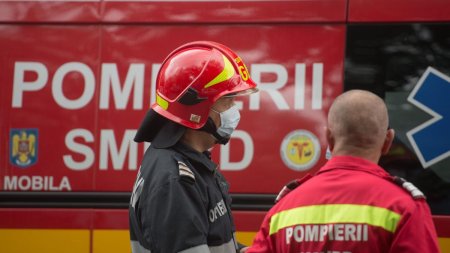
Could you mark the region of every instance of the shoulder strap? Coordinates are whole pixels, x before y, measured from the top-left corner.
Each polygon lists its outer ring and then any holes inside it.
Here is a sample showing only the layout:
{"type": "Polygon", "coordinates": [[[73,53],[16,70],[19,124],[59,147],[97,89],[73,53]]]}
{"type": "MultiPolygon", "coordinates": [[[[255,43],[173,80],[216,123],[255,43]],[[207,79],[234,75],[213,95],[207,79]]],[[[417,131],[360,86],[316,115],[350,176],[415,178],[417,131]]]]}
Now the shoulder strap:
{"type": "Polygon", "coordinates": [[[178,167],[180,179],[188,182],[192,184],[193,183],[195,182],[195,175],[191,168],[189,166],[187,162],[183,159],[181,155],[177,154],[175,154],[175,159],[178,165],[178,167]]]}
{"type": "Polygon", "coordinates": [[[284,186],[277,196],[275,200],[275,204],[276,203],[293,190],[299,186],[313,177],[311,174],[308,174],[303,177],[303,178],[290,181],[289,183],[284,186]]]}
{"type": "Polygon", "coordinates": [[[182,179],[186,179],[191,182],[195,182],[195,175],[191,169],[183,162],[182,161],[178,161],[179,174],[182,179]]]}
{"type": "Polygon", "coordinates": [[[415,199],[423,199],[427,198],[425,196],[416,186],[402,178],[397,176],[393,176],[395,177],[392,177],[393,182],[399,186],[400,186],[409,193],[410,193],[414,200],[415,199]]]}

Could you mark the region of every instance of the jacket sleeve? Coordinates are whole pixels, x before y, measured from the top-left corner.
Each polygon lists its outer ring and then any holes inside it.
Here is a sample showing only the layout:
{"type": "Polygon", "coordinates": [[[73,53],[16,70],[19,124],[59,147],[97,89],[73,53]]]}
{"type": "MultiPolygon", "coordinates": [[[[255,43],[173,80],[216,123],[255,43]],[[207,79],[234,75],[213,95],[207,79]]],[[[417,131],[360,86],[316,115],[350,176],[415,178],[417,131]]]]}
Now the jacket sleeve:
{"type": "Polygon", "coordinates": [[[165,253],[178,252],[210,252],[207,245],[208,223],[208,219],[206,209],[199,190],[194,183],[186,182],[179,178],[171,178],[157,189],[151,192],[147,192],[146,196],[142,199],[140,214],[142,225],[144,238],[151,247],[151,253],[163,252],[165,253]]]}
{"type": "Polygon", "coordinates": [[[252,245],[251,246],[246,252],[247,253],[267,253],[274,252],[273,249],[272,242],[269,234],[270,228],[270,214],[268,213],[264,219],[260,228],[256,235],[252,245]]]}
{"type": "Polygon", "coordinates": [[[404,215],[395,234],[394,240],[391,248],[389,252],[392,253],[439,253],[440,251],[437,239],[436,231],[434,226],[429,208],[425,200],[415,200],[415,207],[411,212],[404,215]]]}

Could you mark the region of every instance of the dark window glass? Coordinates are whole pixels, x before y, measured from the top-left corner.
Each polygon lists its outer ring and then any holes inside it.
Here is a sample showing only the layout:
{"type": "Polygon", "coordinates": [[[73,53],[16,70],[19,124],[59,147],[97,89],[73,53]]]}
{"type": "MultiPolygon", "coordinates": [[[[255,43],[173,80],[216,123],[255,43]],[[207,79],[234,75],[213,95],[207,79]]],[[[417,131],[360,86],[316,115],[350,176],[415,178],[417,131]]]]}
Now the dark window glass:
{"type": "MultiPolygon", "coordinates": [[[[345,67],[345,73],[344,90],[361,89],[373,91],[387,102],[390,118],[390,126],[396,130],[396,138],[389,154],[381,159],[380,164],[392,174],[403,177],[414,184],[425,193],[433,214],[450,214],[450,156],[442,160],[424,168],[407,136],[408,132],[432,118],[432,116],[414,105],[407,99],[410,94],[427,68],[431,67],[450,77],[450,24],[420,24],[376,25],[358,24],[348,26],[345,67]]],[[[432,143],[438,139],[450,148],[450,129],[443,133],[436,133],[435,137],[428,140],[432,143]]],[[[447,104],[450,109],[450,93],[447,104]]]]}

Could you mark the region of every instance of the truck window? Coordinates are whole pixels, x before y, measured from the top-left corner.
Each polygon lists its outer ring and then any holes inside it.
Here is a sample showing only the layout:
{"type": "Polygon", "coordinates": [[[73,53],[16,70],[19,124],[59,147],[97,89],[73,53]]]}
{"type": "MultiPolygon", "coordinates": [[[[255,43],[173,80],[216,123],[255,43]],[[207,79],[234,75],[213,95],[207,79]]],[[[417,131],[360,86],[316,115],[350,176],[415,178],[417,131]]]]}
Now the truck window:
{"type": "Polygon", "coordinates": [[[365,89],[376,93],[387,102],[390,118],[390,126],[396,130],[396,137],[389,154],[382,158],[380,164],[392,174],[400,176],[413,183],[427,196],[427,200],[434,215],[450,214],[450,132],[444,130],[450,117],[450,88],[429,88],[434,86],[425,84],[429,81],[425,75],[438,73],[436,79],[449,85],[450,67],[450,24],[429,24],[416,23],[412,24],[379,24],[375,25],[361,24],[352,24],[348,26],[346,51],[344,90],[365,89]],[[437,127],[430,123],[434,116],[422,108],[428,108],[442,116],[441,121],[433,123],[442,125],[437,127]],[[417,101],[422,94],[427,98],[417,101]],[[428,136],[423,141],[421,136],[428,136]]]}

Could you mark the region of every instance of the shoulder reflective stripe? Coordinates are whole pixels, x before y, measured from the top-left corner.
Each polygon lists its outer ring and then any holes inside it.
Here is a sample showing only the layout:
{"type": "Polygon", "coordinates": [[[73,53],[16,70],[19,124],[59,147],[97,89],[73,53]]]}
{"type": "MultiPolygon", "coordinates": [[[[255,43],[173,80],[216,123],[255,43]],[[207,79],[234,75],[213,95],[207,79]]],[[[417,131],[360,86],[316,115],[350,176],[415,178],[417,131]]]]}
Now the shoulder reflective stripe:
{"type": "MultiPolygon", "coordinates": [[[[205,244],[197,246],[184,250],[183,250],[178,253],[218,253],[235,252],[236,250],[234,240],[230,240],[229,242],[218,246],[209,247],[205,244]]],[[[151,253],[151,251],[147,249],[146,249],[141,245],[140,245],[138,241],[131,241],[131,243],[132,253],[151,253]]]]}
{"type": "Polygon", "coordinates": [[[342,223],[363,223],[374,226],[381,227],[390,232],[394,233],[402,215],[384,208],[365,205],[339,204],[332,204],[330,205],[317,205],[301,207],[296,208],[280,212],[272,216],[270,223],[270,235],[271,235],[286,227],[303,224],[319,224],[342,223]]]}
{"type": "Polygon", "coordinates": [[[179,171],[179,175],[181,176],[185,176],[190,178],[195,181],[195,175],[189,167],[184,163],[180,161],[178,161],[179,171]]]}
{"type": "Polygon", "coordinates": [[[133,241],[132,239],[131,243],[132,253],[151,253],[151,251],[143,247],[138,241],[133,241]]]}
{"type": "Polygon", "coordinates": [[[223,253],[236,252],[236,247],[233,239],[226,243],[219,246],[217,246],[209,247],[210,252],[213,253],[223,253]]]}
{"type": "Polygon", "coordinates": [[[197,246],[178,252],[181,253],[210,253],[210,251],[207,245],[205,244],[197,246]]]}
{"type": "Polygon", "coordinates": [[[233,238],[232,239],[236,250],[237,249],[239,248],[238,241],[236,236],[236,232],[233,232],[233,238]]]}

